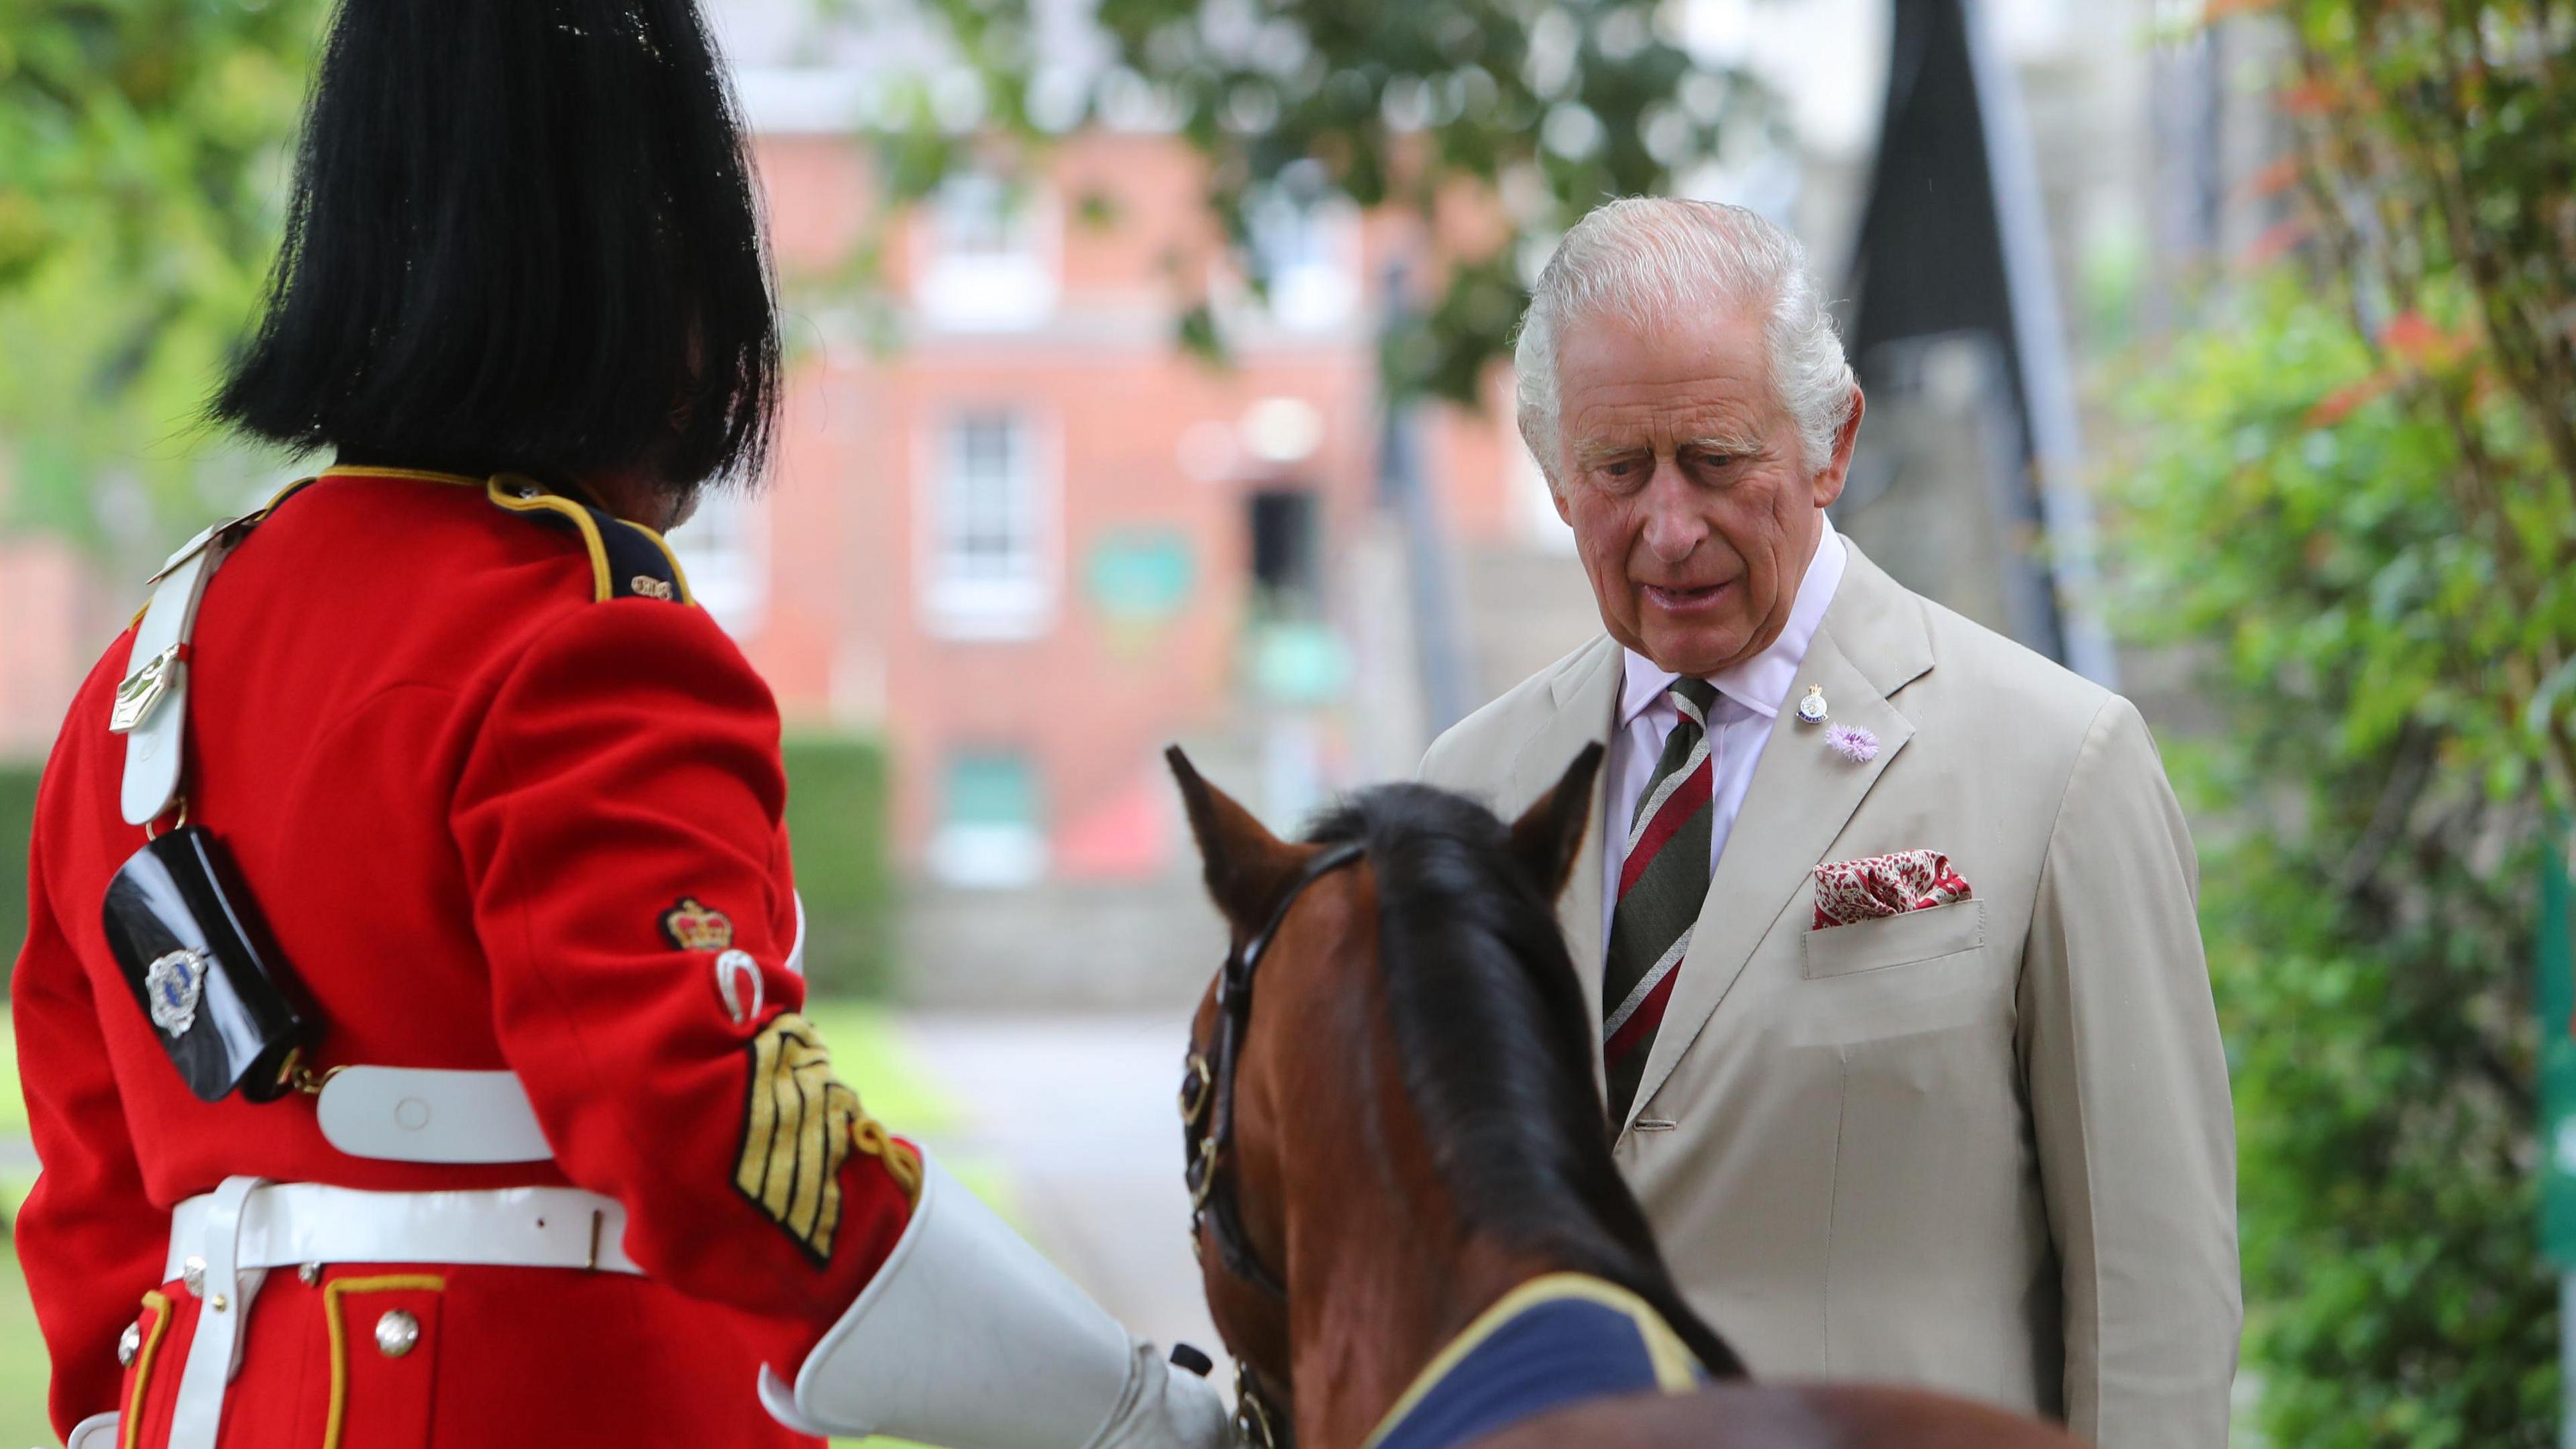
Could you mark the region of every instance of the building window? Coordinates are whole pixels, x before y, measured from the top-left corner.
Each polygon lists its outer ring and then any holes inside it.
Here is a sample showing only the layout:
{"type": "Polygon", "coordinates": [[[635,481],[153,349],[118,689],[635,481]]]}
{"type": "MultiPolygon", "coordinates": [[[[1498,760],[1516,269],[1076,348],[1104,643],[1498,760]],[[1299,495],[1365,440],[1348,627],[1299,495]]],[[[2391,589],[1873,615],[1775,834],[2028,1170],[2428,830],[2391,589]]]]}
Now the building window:
{"type": "Polygon", "coordinates": [[[1329,331],[1348,325],[1357,311],[1359,235],[1357,211],[1348,200],[1311,184],[1298,185],[1292,178],[1251,197],[1245,212],[1254,267],[1266,281],[1271,320],[1290,331],[1329,331]]]}
{"type": "Polygon", "coordinates": [[[695,600],[736,639],[746,639],[757,633],[766,613],[766,506],[739,492],[710,488],[701,492],[698,507],[688,522],[672,532],[668,539],[685,572],[695,600]]]}
{"type": "Polygon", "coordinates": [[[945,180],[927,206],[915,300],[925,319],[936,327],[964,331],[1008,331],[1040,326],[1052,313],[1057,302],[1056,235],[1052,198],[1042,190],[987,174],[969,173],[945,180]]]}
{"type": "Polygon", "coordinates": [[[1318,501],[1314,491],[1297,488],[1267,488],[1249,494],[1250,556],[1257,609],[1272,619],[1313,619],[1321,613],[1320,531],[1318,501]]]}
{"type": "Polygon", "coordinates": [[[1052,509],[1031,429],[1023,415],[1004,407],[958,413],[947,422],[933,451],[930,517],[932,532],[926,603],[932,632],[960,638],[1029,638],[1043,632],[1052,615],[1054,581],[1046,540],[1052,509]]]}
{"type": "Polygon", "coordinates": [[[963,750],[947,760],[941,781],[940,822],[930,844],[928,865],[934,878],[947,886],[992,889],[1026,886],[1043,879],[1048,865],[1047,841],[1041,822],[1039,783],[1034,763],[1025,755],[1011,750],[963,750]]]}

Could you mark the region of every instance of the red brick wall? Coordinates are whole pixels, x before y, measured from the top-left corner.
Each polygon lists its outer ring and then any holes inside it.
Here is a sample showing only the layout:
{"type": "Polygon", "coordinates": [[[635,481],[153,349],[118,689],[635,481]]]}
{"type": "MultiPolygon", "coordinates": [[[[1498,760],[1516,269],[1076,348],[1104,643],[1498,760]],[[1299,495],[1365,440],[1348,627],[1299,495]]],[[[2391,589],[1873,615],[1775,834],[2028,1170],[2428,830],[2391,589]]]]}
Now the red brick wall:
{"type": "MultiPolygon", "coordinates": [[[[1374,342],[1363,318],[1341,334],[1250,343],[1222,369],[1178,353],[1173,322],[1210,256],[1200,162],[1171,138],[1086,134],[1050,158],[1042,185],[1060,220],[1052,235],[1060,294],[1053,318],[1033,330],[974,335],[917,333],[887,354],[871,351],[856,320],[863,304],[825,283],[870,230],[868,171],[854,142],[828,137],[767,138],[759,152],[789,308],[793,382],[768,514],[768,606],[746,646],[791,718],[883,727],[895,754],[897,847],[915,862],[936,821],[939,765],[956,746],[1008,746],[1033,758],[1060,868],[1115,870],[1165,741],[1222,722],[1235,701],[1236,648],[1248,601],[1248,492],[1273,481],[1295,481],[1321,494],[1327,579],[1337,550],[1373,506],[1377,428],[1374,342]],[[1060,522],[1050,543],[1060,584],[1054,621],[1038,639],[961,643],[926,628],[922,604],[924,470],[939,421],[977,404],[1007,404],[1023,412],[1059,460],[1060,522]],[[1141,526],[1169,529],[1186,542],[1194,568],[1188,603],[1169,620],[1141,627],[1107,621],[1085,589],[1085,565],[1105,532],[1141,526]],[[1184,468],[1184,435],[1236,429],[1255,402],[1299,398],[1322,417],[1321,441],[1311,456],[1287,468],[1246,463],[1211,481],[1184,468]],[[1107,217],[1095,226],[1075,215],[1086,197],[1107,217]]],[[[1481,537],[1509,527],[1503,430],[1494,419],[1442,413],[1425,433],[1426,463],[1458,528],[1481,537]]],[[[924,248],[917,222],[889,234],[885,293],[901,303],[924,248]]],[[[1410,236],[1402,224],[1373,220],[1364,229],[1363,291],[1374,291],[1379,255],[1410,236]]]]}

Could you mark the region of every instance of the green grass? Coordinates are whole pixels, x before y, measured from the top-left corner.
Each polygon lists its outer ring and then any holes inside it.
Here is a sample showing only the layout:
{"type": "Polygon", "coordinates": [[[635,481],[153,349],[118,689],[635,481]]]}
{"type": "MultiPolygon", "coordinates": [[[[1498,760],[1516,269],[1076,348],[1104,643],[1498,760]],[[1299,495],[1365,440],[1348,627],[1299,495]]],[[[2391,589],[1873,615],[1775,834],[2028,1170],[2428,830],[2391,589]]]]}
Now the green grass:
{"type": "Polygon", "coordinates": [[[27,1445],[46,1446],[56,1444],[46,1412],[48,1361],[14,1250],[0,1258],[0,1444],[12,1449],[27,1445]]]}
{"type": "Polygon", "coordinates": [[[945,1132],[956,1124],[959,1108],[900,1040],[888,1013],[873,1004],[845,999],[817,999],[808,1003],[804,1014],[818,1028],[832,1054],[836,1074],[859,1094],[867,1111],[898,1135],[945,1132]]]}
{"type": "Polygon", "coordinates": [[[5,1085],[5,1092],[0,1092],[0,1135],[24,1135],[28,1130],[27,1110],[23,1095],[18,1088],[15,1036],[13,1031],[7,1030],[6,1001],[0,1001],[0,1085],[5,1085]]]}
{"type": "MultiPolygon", "coordinates": [[[[807,1012],[830,1044],[838,1074],[858,1090],[869,1111],[899,1134],[945,1131],[958,1121],[958,1106],[904,1046],[889,1016],[878,1007],[844,1000],[810,1002],[807,1012]]],[[[47,1358],[14,1249],[0,1256],[0,1449],[55,1444],[45,1410],[47,1358]]],[[[18,1089],[13,1036],[5,1032],[5,1006],[0,1006],[0,1135],[24,1136],[26,1125],[23,1097],[18,1089]]],[[[1008,1218],[1012,1206],[1005,1173],[995,1164],[969,1159],[944,1161],[942,1165],[1008,1218]]],[[[0,1181],[0,1204],[11,1217],[30,1183],[0,1181]]],[[[897,1441],[880,1438],[865,1441],[867,1449],[908,1449],[897,1441]]]]}

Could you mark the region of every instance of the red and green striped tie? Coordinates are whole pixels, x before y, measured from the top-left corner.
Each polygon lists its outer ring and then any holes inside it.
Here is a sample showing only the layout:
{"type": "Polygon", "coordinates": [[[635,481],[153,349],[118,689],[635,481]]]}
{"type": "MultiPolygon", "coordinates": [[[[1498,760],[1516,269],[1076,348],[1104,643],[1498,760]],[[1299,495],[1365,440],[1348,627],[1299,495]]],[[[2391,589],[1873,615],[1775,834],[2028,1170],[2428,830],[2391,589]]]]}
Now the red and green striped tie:
{"type": "Polygon", "coordinates": [[[1606,956],[1603,994],[1605,1061],[1609,1118],[1615,1128],[1626,1120],[1677,978],[1710,881],[1713,766],[1706,719],[1718,691],[1703,680],[1683,676],[1668,688],[1679,715],[1631,824],[1606,956]]]}

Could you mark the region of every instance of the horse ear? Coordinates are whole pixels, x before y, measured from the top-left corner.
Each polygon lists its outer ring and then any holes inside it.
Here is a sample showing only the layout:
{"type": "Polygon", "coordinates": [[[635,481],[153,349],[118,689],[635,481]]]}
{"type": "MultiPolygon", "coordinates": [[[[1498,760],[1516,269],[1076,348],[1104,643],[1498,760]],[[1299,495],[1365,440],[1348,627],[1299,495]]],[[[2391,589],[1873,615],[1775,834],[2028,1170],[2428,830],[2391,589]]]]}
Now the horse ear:
{"type": "Polygon", "coordinates": [[[1593,742],[1574,759],[1556,785],[1531,805],[1511,827],[1512,848],[1551,902],[1564,891],[1580,852],[1592,813],[1593,785],[1604,754],[1603,746],[1593,742]]]}
{"type": "Polygon", "coordinates": [[[1178,785],[1204,864],[1206,886],[1215,904],[1242,933],[1258,930],[1281,890],[1309,851],[1279,840],[1244,807],[1204,779],[1177,745],[1168,748],[1165,756],[1178,785]]]}

